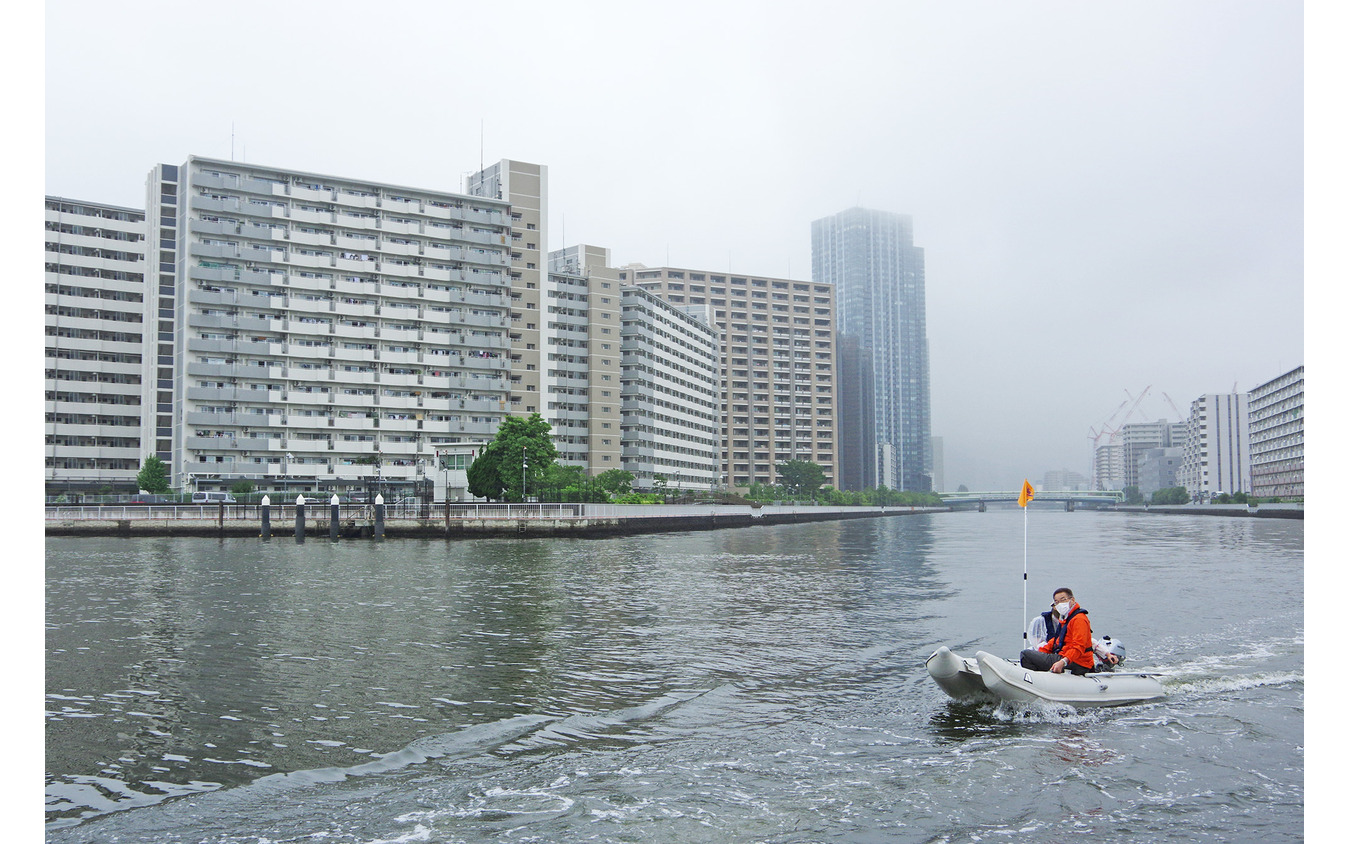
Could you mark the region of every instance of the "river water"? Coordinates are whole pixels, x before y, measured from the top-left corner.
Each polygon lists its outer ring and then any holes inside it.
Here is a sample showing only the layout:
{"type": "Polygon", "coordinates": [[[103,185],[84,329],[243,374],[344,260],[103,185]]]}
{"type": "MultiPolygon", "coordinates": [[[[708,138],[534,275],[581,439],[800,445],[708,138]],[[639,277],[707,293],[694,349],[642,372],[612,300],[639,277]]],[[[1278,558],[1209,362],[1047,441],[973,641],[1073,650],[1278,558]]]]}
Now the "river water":
{"type": "Polygon", "coordinates": [[[343,541],[52,538],[46,542],[47,836],[50,842],[691,842],[961,842],[1092,838],[1096,841],[1302,841],[1304,830],[1304,670],[1302,521],[1057,511],[1032,508],[1025,522],[1021,510],[937,514],[593,540],[343,541]],[[1024,529],[1033,612],[1066,584],[1089,611],[1095,632],[1125,641],[1129,668],[1161,672],[1168,698],[1155,704],[1091,711],[954,703],[928,678],[923,661],[939,645],[1014,655],[1021,644],[1024,529]]]}

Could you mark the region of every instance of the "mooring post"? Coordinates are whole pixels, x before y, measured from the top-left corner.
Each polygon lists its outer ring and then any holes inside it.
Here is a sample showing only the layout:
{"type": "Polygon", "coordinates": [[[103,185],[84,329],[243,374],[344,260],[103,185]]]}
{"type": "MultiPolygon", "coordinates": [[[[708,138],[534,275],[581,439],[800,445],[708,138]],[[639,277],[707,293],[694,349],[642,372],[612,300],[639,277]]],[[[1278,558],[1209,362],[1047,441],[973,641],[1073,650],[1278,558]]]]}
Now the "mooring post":
{"type": "Polygon", "coordinates": [[[338,495],[335,492],[330,499],[330,541],[337,541],[339,537],[339,528],[340,508],[338,495]]]}
{"type": "Polygon", "coordinates": [[[265,494],[261,501],[261,538],[266,539],[270,539],[271,534],[270,513],[270,497],[265,494]]]}
{"type": "Polygon", "coordinates": [[[377,493],[375,500],[375,529],[374,538],[381,541],[384,537],[385,505],[382,494],[377,493]]]}
{"type": "Polygon", "coordinates": [[[297,543],[303,543],[305,531],[305,515],[304,511],[305,505],[305,499],[303,494],[297,495],[296,504],[295,539],[297,543]]]}

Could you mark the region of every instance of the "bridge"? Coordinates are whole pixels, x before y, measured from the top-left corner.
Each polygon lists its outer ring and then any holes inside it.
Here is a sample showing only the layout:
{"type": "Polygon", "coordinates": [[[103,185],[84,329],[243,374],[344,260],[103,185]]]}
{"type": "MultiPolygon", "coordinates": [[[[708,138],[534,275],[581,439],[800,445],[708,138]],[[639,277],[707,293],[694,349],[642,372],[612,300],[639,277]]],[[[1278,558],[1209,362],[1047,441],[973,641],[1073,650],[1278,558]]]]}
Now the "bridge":
{"type": "MultiPolygon", "coordinates": [[[[1036,491],[1032,503],[1062,503],[1066,511],[1073,511],[1078,504],[1105,506],[1123,503],[1125,496],[1124,491],[1112,490],[1036,491]]],[[[989,503],[1017,502],[1021,494],[1020,490],[1012,491],[939,493],[943,502],[954,506],[965,505],[976,505],[982,513],[989,503]]]]}

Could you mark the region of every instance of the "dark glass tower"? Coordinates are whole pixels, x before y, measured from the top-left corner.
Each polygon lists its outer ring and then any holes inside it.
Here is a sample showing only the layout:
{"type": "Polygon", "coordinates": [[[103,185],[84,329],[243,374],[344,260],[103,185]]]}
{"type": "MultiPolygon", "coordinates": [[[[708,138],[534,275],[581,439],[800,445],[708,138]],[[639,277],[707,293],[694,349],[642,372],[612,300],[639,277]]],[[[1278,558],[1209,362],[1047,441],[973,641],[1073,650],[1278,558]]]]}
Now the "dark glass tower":
{"type": "Polygon", "coordinates": [[[836,287],[836,322],[840,364],[839,453],[840,489],[859,489],[880,485],[902,490],[925,491],[932,489],[931,416],[923,249],[914,246],[911,216],[855,207],[812,223],[812,281],[836,287]]]}

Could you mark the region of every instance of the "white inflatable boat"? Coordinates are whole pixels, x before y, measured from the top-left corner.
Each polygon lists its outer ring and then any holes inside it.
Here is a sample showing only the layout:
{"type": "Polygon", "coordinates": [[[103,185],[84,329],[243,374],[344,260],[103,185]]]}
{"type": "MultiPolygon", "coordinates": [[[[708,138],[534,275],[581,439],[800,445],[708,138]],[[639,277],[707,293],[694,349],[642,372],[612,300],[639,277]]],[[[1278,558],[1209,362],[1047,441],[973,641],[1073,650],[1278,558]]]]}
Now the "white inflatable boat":
{"type": "Polygon", "coordinates": [[[1079,675],[1030,670],[1011,660],[1000,658],[980,650],[973,659],[961,657],[942,645],[927,661],[928,671],[938,685],[954,699],[969,700],[988,695],[1007,701],[1057,704],[1075,707],[1097,707],[1125,705],[1146,702],[1164,697],[1165,693],[1156,675],[1140,672],[1102,672],[1079,675]]]}
{"type": "Polygon", "coordinates": [[[959,656],[945,646],[941,646],[928,659],[926,663],[930,675],[939,686],[951,697],[959,700],[982,697],[988,697],[992,694],[985,687],[978,663],[972,658],[959,656]]]}

